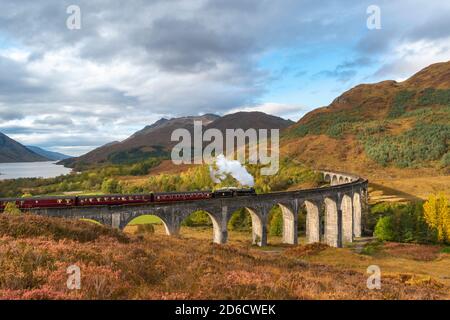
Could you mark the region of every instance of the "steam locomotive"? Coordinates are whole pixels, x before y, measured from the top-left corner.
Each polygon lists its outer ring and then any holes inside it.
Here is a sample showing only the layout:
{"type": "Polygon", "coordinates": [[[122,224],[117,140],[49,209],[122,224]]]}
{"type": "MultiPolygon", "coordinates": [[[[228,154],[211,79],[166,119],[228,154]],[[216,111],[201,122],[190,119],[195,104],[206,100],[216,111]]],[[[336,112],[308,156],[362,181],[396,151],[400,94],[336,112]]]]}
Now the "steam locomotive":
{"type": "Polygon", "coordinates": [[[171,192],[142,194],[114,194],[102,195],[80,196],[42,197],[16,198],[0,198],[0,212],[3,212],[7,203],[15,203],[17,207],[21,209],[44,208],[82,207],[89,206],[108,206],[153,203],[159,203],[183,201],[189,201],[202,200],[214,198],[226,198],[246,196],[252,196],[256,195],[255,188],[250,188],[246,189],[240,188],[233,188],[229,187],[212,191],[171,192]]]}

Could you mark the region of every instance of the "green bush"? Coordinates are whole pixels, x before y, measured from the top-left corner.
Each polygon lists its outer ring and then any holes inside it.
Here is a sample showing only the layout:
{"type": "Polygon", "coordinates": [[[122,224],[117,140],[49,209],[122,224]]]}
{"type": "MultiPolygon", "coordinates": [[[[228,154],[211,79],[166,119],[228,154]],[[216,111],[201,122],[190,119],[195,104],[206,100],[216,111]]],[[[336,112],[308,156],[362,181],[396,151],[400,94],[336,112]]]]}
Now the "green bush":
{"type": "Polygon", "coordinates": [[[108,178],[110,179],[105,179],[102,183],[101,188],[102,192],[107,193],[119,193],[121,190],[120,186],[117,180],[116,180],[112,178],[108,178]]]}
{"type": "Polygon", "coordinates": [[[445,105],[450,106],[450,89],[438,89],[428,88],[423,91],[419,97],[419,102],[418,100],[419,105],[425,106],[432,105],[445,105]]]}
{"type": "Polygon", "coordinates": [[[361,252],[362,254],[367,255],[373,255],[377,253],[381,250],[382,246],[382,241],[373,241],[375,242],[370,242],[364,246],[361,252]]]}
{"type": "Polygon", "coordinates": [[[203,211],[196,211],[187,217],[182,223],[183,226],[194,227],[199,227],[212,226],[212,222],[207,212],[203,211]]]}
{"type": "Polygon", "coordinates": [[[450,167],[450,152],[448,152],[442,156],[441,163],[443,167],[450,167]]]}
{"type": "Polygon", "coordinates": [[[140,224],[138,225],[137,226],[137,231],[135,231],[139,234],[153,234],[155,231],[154,225],[152,224],[140,224]]]}
{"type": "Polygon", "coordinates": [[[415,91],[402,90],[395,96],[393,104],[389,113],[388,116],[389,119],[397,118],[404,114],[406,110],[407,105],[409,104],[415,95],[415,91]]]}
{"type": "Polygon", "coordinates": [[[287,132],[286,135],[292,137],[302,137],[310,134],[314,135],[327,134],[333,137],[339,137],[346,131],[351,128],[350,124],[360,121],[366,120],[363,115],[361,107],[357,107],[351,110],[345,110],[334,112],[317,114],[308,121],[287,132]]]}
{"type": "Polygon", "coordinates": [[[278,206],[274,208],[269,216],[269,235],[274,236],[282,236],[283,230],[283,218],[281,210],[279,206],[278,206]]]}
{"type": "Polygon", "coordinates": [[[233,213],[230,219],[229,224],[229,228],[234,231],[250,231],[252,226],[251,217],[249,213],[247,212],[245,208],[242,208],[233,213]]]}
{"type": "Polygon", "coordinates": [[[327,135],[333,138],[341,138],[344,134],[346,132],[352,128],[352,124],[347,122],[340,122],[342,123],[337,123],[329,127],[326,132],[327,135]]]}
{"type": "Polygon", "coordinates": [[[375,227],[374,235],[380,240],[385,241],[391,241],[395,239],[394,229],[393,224],[393,217],[391,216],[384,216],[379,219],[375,227]]]}
{"type": "Polygon", "coordinates": [[[386,204],[388,203],[378,206],[375,210],[371,210],[372,215],[382,216],[377,221],[374,232],[374,234],[379,240],[386,241],[406,242],[425,243],[436,242],[436,235],[428,226],[424,218],[422,203],[394,204],[386,204]]]}

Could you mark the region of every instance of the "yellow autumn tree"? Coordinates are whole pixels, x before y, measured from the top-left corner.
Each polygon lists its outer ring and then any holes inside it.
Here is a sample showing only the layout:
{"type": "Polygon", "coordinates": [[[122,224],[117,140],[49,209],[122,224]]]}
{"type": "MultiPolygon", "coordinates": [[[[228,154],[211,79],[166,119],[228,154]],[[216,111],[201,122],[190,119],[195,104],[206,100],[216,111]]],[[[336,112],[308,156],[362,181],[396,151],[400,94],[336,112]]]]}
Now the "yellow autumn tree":
{"type": "Polygon", "coordinates": [[[426,221],[430,228],[436,231],[439,242],[450,242],[450,212],[449,201],[443,193],[440,193],[436,195],[430,195],[427,201],[423,204],[425,221],[426,221]]]}
{"type": "Polygon", "coordinates": [[[22,214],[21,210],[18,208],[14,202],[8,202],[5,207],[4,212],[4,213],[12,215],[18,215],[22,214]]]}

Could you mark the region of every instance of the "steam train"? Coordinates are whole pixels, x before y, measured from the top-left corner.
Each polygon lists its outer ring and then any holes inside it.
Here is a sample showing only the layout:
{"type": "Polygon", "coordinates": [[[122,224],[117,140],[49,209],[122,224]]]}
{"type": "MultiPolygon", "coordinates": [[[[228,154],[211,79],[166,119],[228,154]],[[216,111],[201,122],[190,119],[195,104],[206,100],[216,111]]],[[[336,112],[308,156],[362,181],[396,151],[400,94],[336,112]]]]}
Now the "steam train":
{"type": "Polygon", "coordinates": [[[243,189],[235,188],[225,188],[212,191],[171,192],[160,193],[138,194],[114,194],[102,195],[80,196],[41,197],[17,198],[0,198],[0,212],[3,212],[7,203],[15,203],[17,207],[21,209],[44,208],[82,207],[87,206],[108,206],[153,203],[161,203],[183,201],[189,201],[202,200],[214,198],[226,198],[246,196],[252,196],[256,195],[254,188],[243,189]]]}

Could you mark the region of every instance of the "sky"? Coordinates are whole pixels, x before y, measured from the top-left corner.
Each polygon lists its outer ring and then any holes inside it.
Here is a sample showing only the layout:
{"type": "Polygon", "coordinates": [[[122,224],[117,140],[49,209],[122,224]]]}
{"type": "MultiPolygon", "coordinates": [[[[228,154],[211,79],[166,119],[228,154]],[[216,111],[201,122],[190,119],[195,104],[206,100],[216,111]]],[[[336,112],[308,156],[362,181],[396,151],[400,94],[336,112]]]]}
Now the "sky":
{"type": "Polygon", "coordinates": [[[79,155],[111,141],[121,140],[161,118],[214,113],[221,115],[233,112],[258,110],[296,121],[309,111],[327,105],[345,91],[360,83],[371,83],[389,79],[402,81],[432,63],[450,60],[450,2],[439,0],[349,0],[343,1],[321,0],[138,0],[120,1],[92,0],[86,1],[42,0],[0,1],[0,131],[26,145],[33,145],[72,155],[79,155]],[[372,4],[380,9],[380,28],[368,28],[367,21],[374,12],[366,12],[372,4]],[[72,21],[73,11],[66,12],[72,4],[80,8],[80,29],[67,28],[67,20],[72,21]]]}

